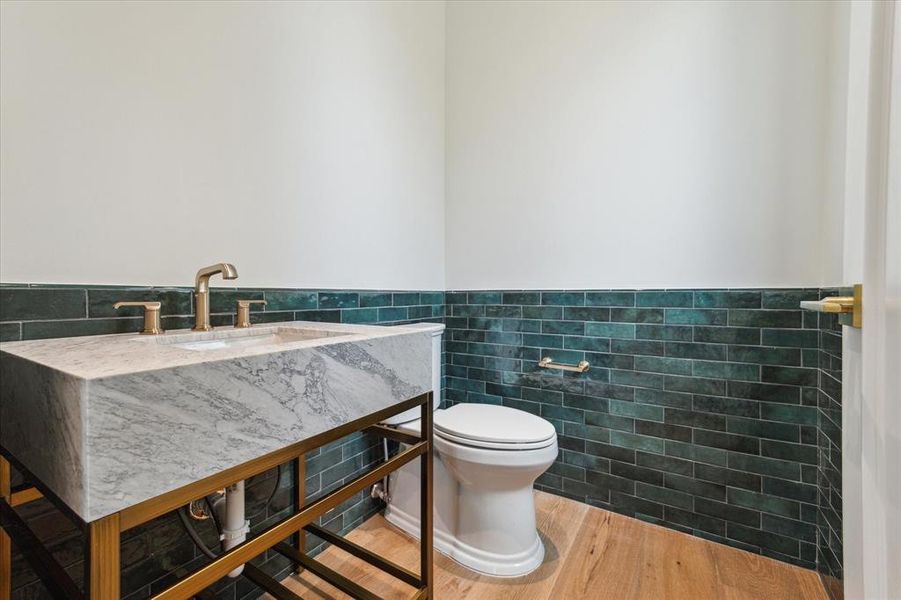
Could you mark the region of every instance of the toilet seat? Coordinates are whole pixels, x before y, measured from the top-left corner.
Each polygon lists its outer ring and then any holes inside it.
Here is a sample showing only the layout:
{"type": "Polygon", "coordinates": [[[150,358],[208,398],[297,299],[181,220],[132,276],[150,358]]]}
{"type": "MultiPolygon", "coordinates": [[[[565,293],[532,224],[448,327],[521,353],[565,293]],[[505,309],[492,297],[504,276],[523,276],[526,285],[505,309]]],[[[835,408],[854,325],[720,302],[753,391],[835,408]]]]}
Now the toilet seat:
{"type": "Polygon", "coordinates": [[[556,430],[547,420],[527,412],[504,406],[465,403],[456,405],[443,411],[435,412],[434,429],[436,435],[448,441],[479,448],[506,450],[526,450],[544,448],[556,442],[556,430]]]}
{"type": "Polygon", "coordinates": [[[520,443],[513,443],[493,442],[481,440],[474,440],[437,430],[437,427],[435,432],[435,437],[446,441],[465,446],[482,449],[509,451],[521,451],[545,448],[553,444],[556,440],[555,435],[543,441],[520,443]]]}

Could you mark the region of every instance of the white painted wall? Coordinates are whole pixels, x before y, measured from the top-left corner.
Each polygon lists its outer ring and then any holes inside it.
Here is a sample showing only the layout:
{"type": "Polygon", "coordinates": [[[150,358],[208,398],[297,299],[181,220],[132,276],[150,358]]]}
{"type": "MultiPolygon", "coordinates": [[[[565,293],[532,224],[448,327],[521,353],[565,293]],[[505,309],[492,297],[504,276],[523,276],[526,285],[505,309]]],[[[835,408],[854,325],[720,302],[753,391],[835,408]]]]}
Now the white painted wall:
{"type": "Polygon", "coordinates": [[[831,196],[833,213],[823,215],[827,187],[843,184],[829,178],[829,119],[843,110],[828,100],[830,90],[843,88],[830,69],[835,5],[825,2],[594,2],[449,2],[447,10],[447,281],[448,288],[787,286],[835,284],[837,253],[826,264],[820,260],[825,235],[841,237],[840,198],[831,196]]]}
{"type": "Polygon", "coordinates": [[[242,286],[442,288],[444,284],[444,7],[441,3],[217,2],[3,2],[0,26],[0,281],[191,285],[196,268],[221,259],[237,264],[242,286]]]}

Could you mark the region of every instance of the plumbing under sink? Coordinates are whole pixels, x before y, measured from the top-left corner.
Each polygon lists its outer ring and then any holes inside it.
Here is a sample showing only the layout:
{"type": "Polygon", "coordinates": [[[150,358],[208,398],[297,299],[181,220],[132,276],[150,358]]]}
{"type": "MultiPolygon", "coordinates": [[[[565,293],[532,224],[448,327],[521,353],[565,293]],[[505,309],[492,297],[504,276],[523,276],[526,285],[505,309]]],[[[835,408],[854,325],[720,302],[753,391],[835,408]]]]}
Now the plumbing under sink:
{"type": "Polygon", "coordinates": [[[295,327],[270,327],[268,328],[255,328],[247,330],[219,330],[207,332],[178,334],[151,338],[141,338],[140,341],[148,340],[156,343],[194,351],[203,351],[284,344],[346,335],[348,333],[295,327]]]}

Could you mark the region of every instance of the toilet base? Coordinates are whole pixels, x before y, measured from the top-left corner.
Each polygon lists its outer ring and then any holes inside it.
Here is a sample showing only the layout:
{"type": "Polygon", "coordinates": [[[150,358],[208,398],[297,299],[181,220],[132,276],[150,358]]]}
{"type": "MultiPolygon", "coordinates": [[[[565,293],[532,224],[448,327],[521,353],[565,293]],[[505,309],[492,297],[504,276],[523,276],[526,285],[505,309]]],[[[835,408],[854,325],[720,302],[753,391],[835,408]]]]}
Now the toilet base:
{"type": "MultiPolygon", "coordinates": [[[[500,555],[483,551],[455,538],[446,531],[436,527],[433,533],[434,549],[469,569],[489,576],[510,578],[522,576],[532,572],[542,564],[545,553],[544,545],[537,533],[532,544],[525,551],[512,555],[500,555]]],[[[385,516],[389,523],[397,527],[415,539],[419,539],[420,522],[418,516],[411,515],[389,504],[385,511],[385,516]]]]}

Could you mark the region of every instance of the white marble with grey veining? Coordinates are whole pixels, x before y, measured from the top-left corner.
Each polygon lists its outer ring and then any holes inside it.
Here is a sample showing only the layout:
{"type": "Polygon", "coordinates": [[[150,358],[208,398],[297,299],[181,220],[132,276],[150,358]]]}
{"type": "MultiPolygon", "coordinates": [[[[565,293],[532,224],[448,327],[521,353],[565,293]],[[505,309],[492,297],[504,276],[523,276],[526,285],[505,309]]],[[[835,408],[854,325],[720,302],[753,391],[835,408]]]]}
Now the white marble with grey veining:
{"type": "MultiPolygon", "coordinates": [[[[157,336],[121,335],[68,338],[0,344],[0,444],[86,521],[91,521],[411,398],[431,388],[431,337],[444,326],[392,327],[294,322],[253,327],[253,335],[284,328],[305,328],[329,333],[329,337],[250,347],[198,351],[175,347],[167,343],[197,337],[189,332],[175,332],[157,336]]],[[[224,327],[204,336],[208,338],[247,335],[224,327]]]]}

